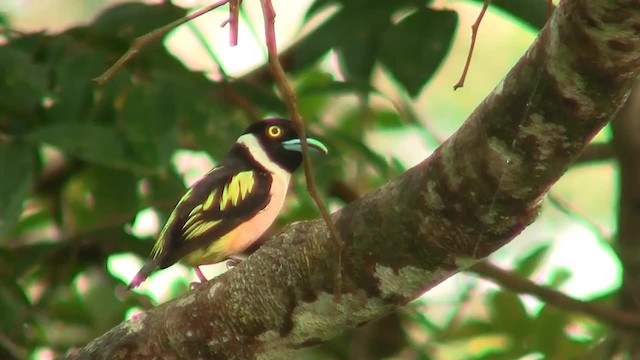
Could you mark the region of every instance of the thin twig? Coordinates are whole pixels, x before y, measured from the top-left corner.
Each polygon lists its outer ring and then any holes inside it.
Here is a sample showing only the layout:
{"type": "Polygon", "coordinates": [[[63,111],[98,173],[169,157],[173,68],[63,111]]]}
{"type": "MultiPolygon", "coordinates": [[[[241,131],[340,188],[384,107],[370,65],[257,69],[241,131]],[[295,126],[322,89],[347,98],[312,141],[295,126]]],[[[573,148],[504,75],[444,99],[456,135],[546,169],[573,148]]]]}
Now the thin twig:
{"type": "Polygon", "coordinates": [[[574,163],[574,165],[587,163],[588,162],[598,162],[612,160],[615,156],[615,152],[613,147],[611,143],[591,143],[585,148],[580,156],[574,163]]]}
{"type": "Polygon", "coordinates": [[[468,54],[464,68],[461,76],[457,83],[454,86],[454,91],[463,86],[469,69],[472,56],[475,45],[477,35],[479,27],[484,15],[490,4],[492,0],[485,0],[482,9],[475,22],[472,26],[472,33],[471,42],[468,54]]]}
{"type": "Polygon", "coordinates": [[[211,11],[234,0],[221,0],[217,2],[201,9],[195,12],[152,31],[135,39],[125,54],[120,57],[114,64],[101,75],[92,80],[101,86],[108,81],[126,64],[130,61],[143,49],[152,43],[160,39],[170,31],[179,26],[211,11]]]}
{"type": "Polygon", "coordinates": [[[0,333],[0,344],[7,352],[13,356],[18,359],[22,359],[26,358],[29,354],[26,348],[23,347],[14,342],[12,339],[3,333],[0,333]]]}
{"type": "MultiPolygon", "coordinates": [[[[239,11],[241,6],[242,0],[229,0],[230,10],[230,16],[227,21],[230,26],[230,46],[236,46],[238,42],[238,33],[239,11]]],[[[223,27],[225,24],[224,22],[221,26],[223,27]]]]}
{"type": "Polygon", "coordinates": [[[336,246],[337,250],[336,259],[334,299],[336,302],[340,301],[341,293],[342,251],[344,244],[323,202],[318,193],[313,179],[312,170],[308,154],[308,145],[306,139],[306,130],[300,114],[297,107],[297,101],[296,96],[292,88],[287,79],[278,57],[275,28],[275,12],[271,0],[261,0],[263,14],[265,25],[265,35],[270,67],[277,84],[283,96],[290,115],[292,120],[298,129],[300,139],[302,147],[303,162],[307,188],[308,192],[313,199],[328,227],[332,238],[336,246]]]}
{"type": "Polygon", "coordinates": [[[538,284],[528,279],[518,276],[511,272],[502,269],[486,261],[477,263],[468,270],[481,276],[482,278],[489,279],[505,288],[509,289],[517,293],[531,295],[552,306],[567,311],[585,314],[608,323],[619,328],[636,331],[640,331],[640,314],[622,311],[615,309],[606,307],[593,303],[582,301],[568,296],[560,292],[538,284]]]}
{"type": "MultiPolygon", "coordinates": [[[[634,313],[630,313],[604,307],[600,305],[586,302],[575,299],[555,290],[536,283],[528,279],[519,276],[512,272],[500,268],[486,261],[482,261],[472,266],[469,271],[474,273],[485,279],[491,280],[505,288],[518,293],[528,294],[534,296],[545,303],[566,311],[577,312],[583,313],[594,317],[615,326],[636,331],[640,329],[640,314],[634,313]]],[[[343,200],[348,202],[353,201],[359,197],[358,193],[346,184],[339,185],[347,189],[342,191],[350,195],[343,200]]],[[[441,331],[445,332],[454,327],[450,325],[441,331]]]]}
{"type": "Polygon", "coordinates": [[[547,16],[546,14],[547,22],[548,22],[551,17],[552,14],[555,8],[554,3],[553,5],[553,0],[547,0],[547,16]]]}
{"type": "Polygon", "coordinates": [[[587,216],[582,214],[569,203],[560,197],[556,195],[551,192],[548,192],[547,196],[551,203],[553,205],[559,210],[570,217],[580,222],[592,232],[594,232],[601,242],[609,244],[609,236],[605,232],[601,226],[587,216]]]}

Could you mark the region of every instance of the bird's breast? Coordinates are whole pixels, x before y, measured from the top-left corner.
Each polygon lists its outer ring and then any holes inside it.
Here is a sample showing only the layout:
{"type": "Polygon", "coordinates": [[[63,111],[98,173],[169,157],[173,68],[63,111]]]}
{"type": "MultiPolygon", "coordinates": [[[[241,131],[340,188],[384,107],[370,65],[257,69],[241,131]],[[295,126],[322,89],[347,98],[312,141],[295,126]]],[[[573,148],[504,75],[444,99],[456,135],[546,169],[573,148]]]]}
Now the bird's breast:
{"type": "Polygon", "coordinates": [[[265,207],[250,219],[242,223],[231,231],[207,247],[194,251],[183,258],[182,262],[190,266],[196,266],[217,263],[226,259],[230,256],[242,253],[264,234],[276,219],[283,206],[289,186],[290,178],[290,174],[285,172],[275,172],[269,193],[271,199],[265,207]]]}
{"type": "Polygon", "coordinates": [[[263,235],[276,219],[282,208],[285,200],[289,184],[290,175],[286,174],[274,174],[274,176],[270,191],[270,200],[267,205],[250,220],[241,224],[230,233],[230,238],[226,245],[226,251],[231,255],[237,254],[244,251],[263,235]]]}

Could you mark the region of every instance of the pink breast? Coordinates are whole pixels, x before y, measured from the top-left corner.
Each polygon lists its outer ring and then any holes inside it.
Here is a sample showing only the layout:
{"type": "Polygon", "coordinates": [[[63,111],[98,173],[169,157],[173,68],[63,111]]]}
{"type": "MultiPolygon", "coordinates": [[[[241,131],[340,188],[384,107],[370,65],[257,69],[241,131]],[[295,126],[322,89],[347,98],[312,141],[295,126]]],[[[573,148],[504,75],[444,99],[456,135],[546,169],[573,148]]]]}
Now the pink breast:
{"type": "Polygon", "coordinates": [[[274,177],[270,193],[271,199],[268,205],[262,210],[251,220],[242,224],[232,231],[232,235],[233,241],[230,241],[226,250],[232,255],[240,253],[246,249],[254,242],[260,238],[269,227],[273,224],[281,210],[285,200],[289,182],[289,179],[281,179],[274,177]]]}

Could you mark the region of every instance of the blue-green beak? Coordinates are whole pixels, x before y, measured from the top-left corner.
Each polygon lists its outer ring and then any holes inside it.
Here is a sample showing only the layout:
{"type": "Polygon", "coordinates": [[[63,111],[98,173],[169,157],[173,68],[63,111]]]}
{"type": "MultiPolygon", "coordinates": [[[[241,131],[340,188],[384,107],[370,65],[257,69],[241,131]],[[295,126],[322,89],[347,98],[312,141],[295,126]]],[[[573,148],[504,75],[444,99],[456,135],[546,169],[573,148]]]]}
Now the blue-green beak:
{"type": "MultiPolygon", "coordinates": [[[[318,140],[311,138],[307,138],[307,143],[310,149],[324,154],[328,154],[328,150],[326,146],[318,140]]],[[[293,139],[285,141],[282,144],[285,149],[292,151],[302,151],[300,139],[296,138],[297,139],[293,139]]]]}

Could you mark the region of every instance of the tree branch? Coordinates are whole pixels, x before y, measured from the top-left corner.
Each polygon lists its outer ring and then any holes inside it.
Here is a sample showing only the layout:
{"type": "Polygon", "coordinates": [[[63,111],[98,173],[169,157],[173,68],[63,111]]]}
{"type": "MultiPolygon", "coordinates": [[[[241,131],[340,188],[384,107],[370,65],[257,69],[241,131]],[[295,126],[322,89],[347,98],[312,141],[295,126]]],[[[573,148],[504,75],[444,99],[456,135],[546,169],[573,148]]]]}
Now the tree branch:
{"type": "Polygon", "coordinates": [[[613,147],[610,143],[593,143],[586,147],[580,156],[576,161],[575,164],[582,164],[586,163],[610,160],[614,158],[615,154],[613,147]]]}
{"type": "MultiPolygon", "coordinates": [[[[640,151],[640,140],[637,136],[640,132],[640,82],[637,82],[625,105],[612,122],[612,142],[619,165],[619,173],[618,180],[619,196],[617,207],[618,219],[615,243],[619,259],[623,269],[622,283],[618,296],[619,308],[628,311],[640,311],[640,248],[640,239],[638,235],[640,230],[640,159],[638,155],[640,151]]],[[[640,344],[637,343],[637,336],[622,338],[620,346],[628,351],[631,358],[640,357],[640,344]]]]}
{"type": "Polygon", "coordinates": [[[595,304],[575,299],[560,292],[535,283],[530,280],[516,275],[511,272],[502,269],[488,262],[479,262],[472,266],[469,270],[485,279],[489,279],[505,288],[521,294],[529,294],[550,305],[563,310],[572,312],[576,312],[591,316],[608,323],[616,327],[637,332],[640,331],[640,314],[631,312],[620,311],[595,304]]]}
{"type": "Polygon", "coordinates": [[[275,12],[271,0],[261,0],[265,26],[265,32],[266,44],[268,51],[269,64],[277,84],[286,104],[291,120],[295,125],[299,133],[300,140],[302,151],[303,166],[305,175],[307,190],[316,205],[327,225],[330,234],[336,248],[335,255],[335,283],[334,290],[335,300],[339,302],[341,295],[341,275],[342,251],[344,244],[333,222],[327,209],[317,191],[312,172],[312,168],[310,163],[306,133],[306,129],[297,106],[297,99],[292,87],[287,79],[283,68],[279,60],[276,40],[275,25],[275,12]]]}
{"type": "Polygon", "coordinates": [[[603,0],[562,1],[533,45],[502,82],[473,113],[461,128],[427,159],[397,178],[332,215],[336,227],[345,244],[343,261],[342,296],[340,302],[332,301],[334,250],[325,222],[321,220],[294,223],[273,238],[240,265],[189,293],[118,326],[68,357],[72,359],[147,359],[155,357],[167,359],[259,359],[293,358],[296,350],[316,344],[396,310],[455,273],[468,267],[510,241],[535,219],[539,205],[549,187],[561,176],[593,137],[620,108],[640,70],[640,11],[635,2],[603,0]]]}
{"type": "MultiPolygon", "coordinates": [[[[176,20],[160,28],[154,30],[135,39],[126,53],[122,56],[108,69],[102,74],[93,80],[98,84],[101,85],[108,81],[125,65],[135,57],[138,53],[151,44],[159,40],[170,31],[179,26],[230,2],[227,0],[221,0],[215,3],[198,10],[192,14],[186,16],[176,20]]],[[[230,7],[231,39],[232,45],[235,45],[234,38],[237,42],[237,34],[232,33],[237,31],[237,20],[233,21],[234,14],[237,17],[237,9],[233,6],[239,6],[239,0],[233,0],[230,7]]]]}

